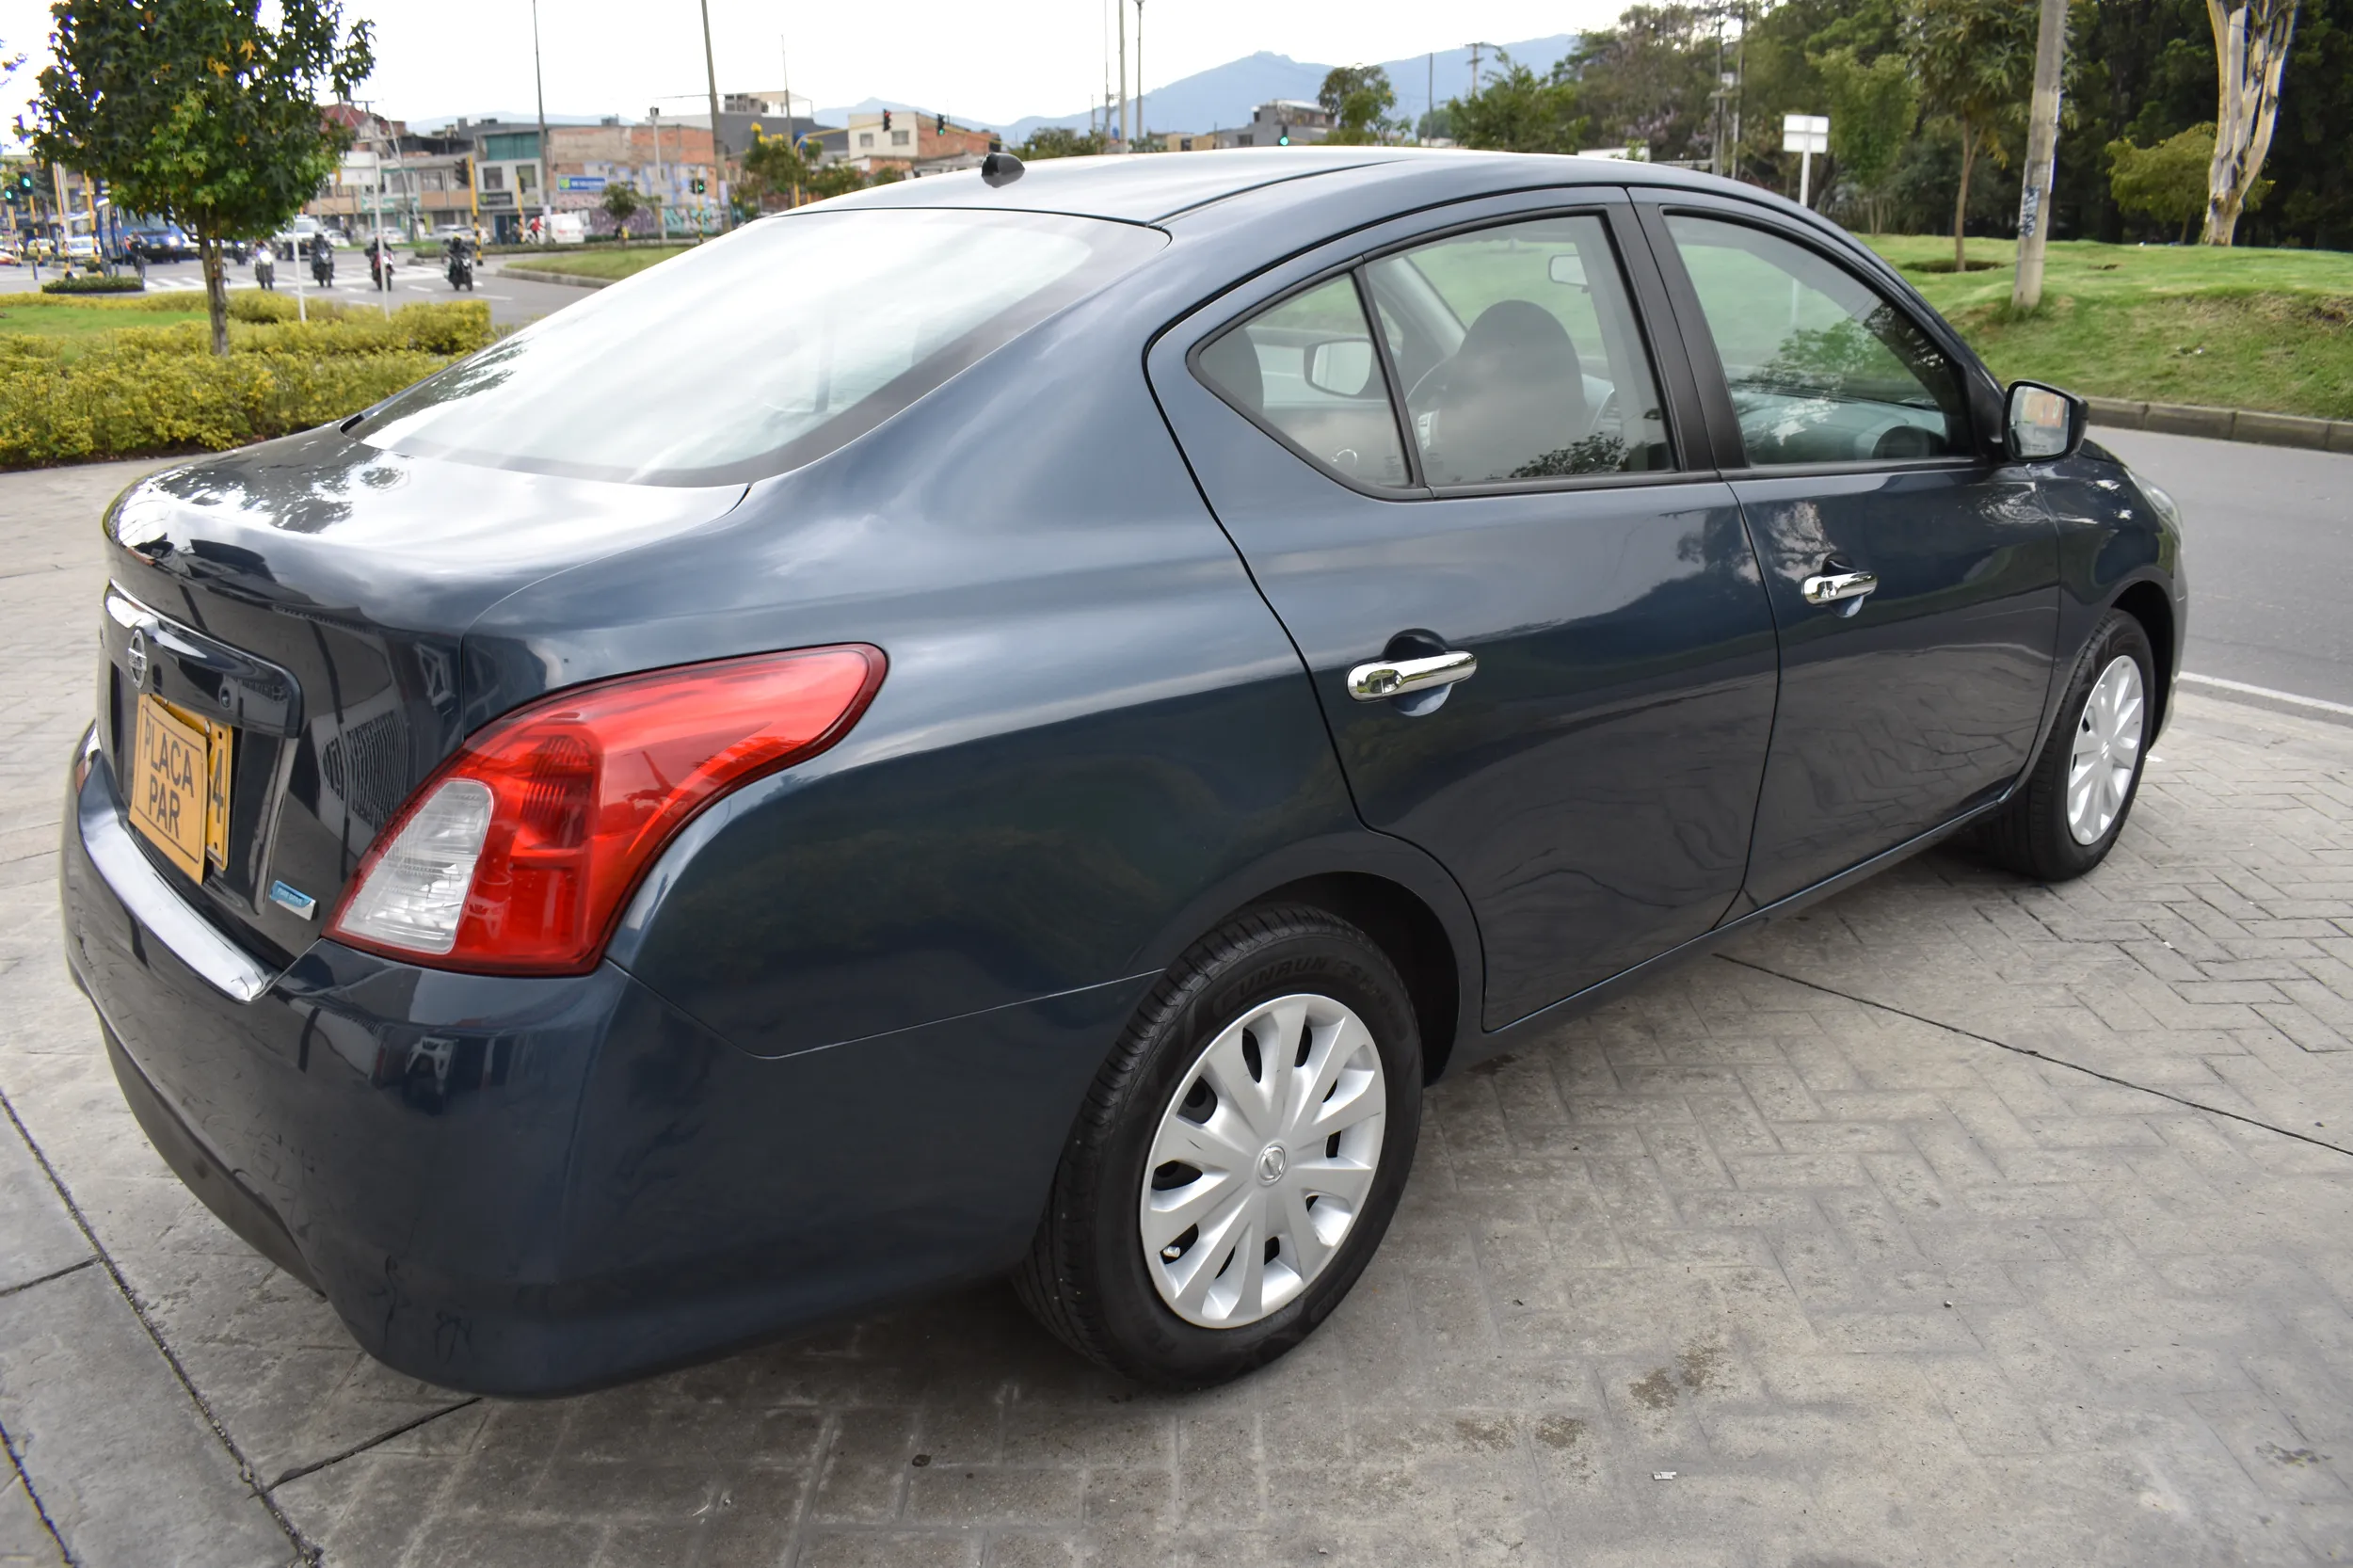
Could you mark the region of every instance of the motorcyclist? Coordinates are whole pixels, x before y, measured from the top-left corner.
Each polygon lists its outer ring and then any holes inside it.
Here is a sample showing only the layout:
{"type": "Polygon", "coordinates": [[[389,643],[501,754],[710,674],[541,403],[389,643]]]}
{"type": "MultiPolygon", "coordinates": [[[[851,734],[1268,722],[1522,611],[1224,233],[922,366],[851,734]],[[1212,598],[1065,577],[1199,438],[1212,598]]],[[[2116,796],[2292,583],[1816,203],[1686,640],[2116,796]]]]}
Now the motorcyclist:
{"type": "Polygon", "coordinates": [[[253,258],[254,280],[257,286],[265,291],[274,291],[275,256],[273,248],[265,243],[255,248],[253,258]]]}
{"type": "Polygon", "coordinates": [[[392,287],[392,260],[388,236],[378,230],[372,235],[367,248],[373,283],[377,289],[387,291],[392,287]]]}
{"type": "Polygon", "coordinates": [[[308,243],[312,275],[316,283],[323,288],[332,283],[334,268],[333,246],[323,231],[312,235],[308,243]]]}
{"type": "Polygon", "coordinates": [[[458,232],[448,236],[445,247],[447,275],[453,289],[472,287],[472,244],[466,232],[458,232]]]}

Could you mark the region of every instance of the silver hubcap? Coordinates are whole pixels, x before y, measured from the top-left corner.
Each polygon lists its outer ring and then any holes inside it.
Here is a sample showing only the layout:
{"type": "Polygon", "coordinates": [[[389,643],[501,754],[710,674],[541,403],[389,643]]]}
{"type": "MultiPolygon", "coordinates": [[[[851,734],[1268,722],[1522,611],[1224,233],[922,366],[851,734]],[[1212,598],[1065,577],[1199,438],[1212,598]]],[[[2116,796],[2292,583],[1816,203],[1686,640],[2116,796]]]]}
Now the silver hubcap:
{"type": "Polygon", "coordinates": [[[2078,722],[2071,752],[2066,794],[2069,831],[2078,844],[2093,844],[2110,830],[2122,809],[2132,785],[2143,740],[2144,714],[2143,683],[2136,661],[2121,655],[2107,664],[2090,691],[2078,722]]]}
{"type": "Polygon", "coordinates": [[[1235,1328],[1261,1320],[1293,1300],[1327,1266],[1360,1215],[1377,1167],[1385,1126],[1386,1080],[1373,1036],[1352,1009],[1327,997],[1300,993],[1260,1003],[1224,1030],[1193,1064],[1161,1113],[1149,1154],[1140,1207],[1140,1238],[1148,1271],[1164,1304],[1189,1322],[1210,1328],[1235,1328]]]}

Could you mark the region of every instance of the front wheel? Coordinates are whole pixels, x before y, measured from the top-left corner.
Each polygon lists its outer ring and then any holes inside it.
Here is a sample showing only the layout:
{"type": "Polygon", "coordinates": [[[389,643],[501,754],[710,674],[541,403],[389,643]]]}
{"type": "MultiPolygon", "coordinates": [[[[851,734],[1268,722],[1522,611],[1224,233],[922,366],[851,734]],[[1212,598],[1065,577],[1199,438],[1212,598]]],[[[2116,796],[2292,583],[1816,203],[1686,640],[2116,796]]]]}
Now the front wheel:
{"type": "Polygon", "coordinates": [[[2138,620],[2112,609],[2099,625],[2071,680],[2059,718],[2031,771],[2010,800],[1979,830],[1978,844],[1996,864],[2044,882],[2057,882],[2082,875],[2105,859],[2129,816],[2137,792],[2153,712],[2155,671],[2152,648],[2138,620]]]}
{"type": "Polygon", "coordinates": [[[1417,1139],[1422,1065],[1417,1017],[1396,968],[1362,931],[1320,909],[1289,905],[1241,915],[1201,940],[1155,986],[1101,1070],[1070,1136],[1032,1251],[1015,1279],[1026,1305],[1078,1352],[1137,1382],[1176,1388],[1208,1387],[1271,1362],[1302,1341],[1345,1297],[1377,1248],[1402,1191],[1417,1139]]]}

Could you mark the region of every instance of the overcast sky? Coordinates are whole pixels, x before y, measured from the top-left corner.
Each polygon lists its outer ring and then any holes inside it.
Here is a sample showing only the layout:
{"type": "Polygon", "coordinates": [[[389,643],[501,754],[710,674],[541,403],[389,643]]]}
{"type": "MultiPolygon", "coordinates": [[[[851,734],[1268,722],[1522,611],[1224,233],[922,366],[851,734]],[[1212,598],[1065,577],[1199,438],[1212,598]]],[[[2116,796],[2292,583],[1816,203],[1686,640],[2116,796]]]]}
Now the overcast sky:
{"type": "MultiPolygon", "coordinates": [[[[829,106],[878,96],[995,122],[1083,111],[1104,87],[1109,0],[1027,0],[1008,8],[954,0],[783,6],[746,0],[709,0],[720,91],[777,88],[789,46],[792,92],[829,106]]],[[[1146,88],[1260,50],[1330,63],[1386,60],[1484,40],[1513,40],[1605,24],[1623,8],[1621,0],[1468,0],[1443,7],[1383,0],[1148,0],[1144,9],[1146,88]]],[[[345,0],[346,15],[376,22],[378,69],[360,93],[395,117],[417,119],[534,106],[530,0],[345,0]]],[[[645,114],[650,104],[693,113],[705,88],[700,14],[696,0],[539,0],[547,110],[550,114],[645,114]]],[[[0,0],[0,45],[33,57],[0,92],[0,127],[11,128],[44,58],[50,18],[42,0],[0,0]]]]}

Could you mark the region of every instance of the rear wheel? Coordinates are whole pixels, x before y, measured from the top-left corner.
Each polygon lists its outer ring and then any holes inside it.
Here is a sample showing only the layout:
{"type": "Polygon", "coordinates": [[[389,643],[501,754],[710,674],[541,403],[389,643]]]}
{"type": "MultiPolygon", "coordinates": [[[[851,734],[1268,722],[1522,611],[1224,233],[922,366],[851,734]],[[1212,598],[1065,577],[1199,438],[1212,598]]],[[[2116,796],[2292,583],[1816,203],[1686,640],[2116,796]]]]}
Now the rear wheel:
{"type": "Polygon", "coordinates": [[[1417,1136],[1421,1070],[1419,1033],[1404,986],[1384,953],[1358,929],[1317,908],[1278,907],[1239,916],[1193,947],[1155,987],[1099,1074],[1064,1152],[1043,1224],[1015,1283],[1032,1312],[1076,1351],[1138,1382],[1175,1387],[1206,1387],[1272,1361],[1304,1339],[1347,1294],[1378,1245],[1402,1190],[1417,1136]]]}
{"type": "Polygon", "coordinates": [[[2045,881],[2062,881],[2083,874],[2105,858],[2127,820],[2137,795],[2152,718],[2155,676],[2152,648],[2139,622],[2121,611],[2110,611],[2100,625],[2072,678],[2059,720],[2020,791],[1981,828],[1977,840],[1990,858],[2008,869],[2045,881]]]}

